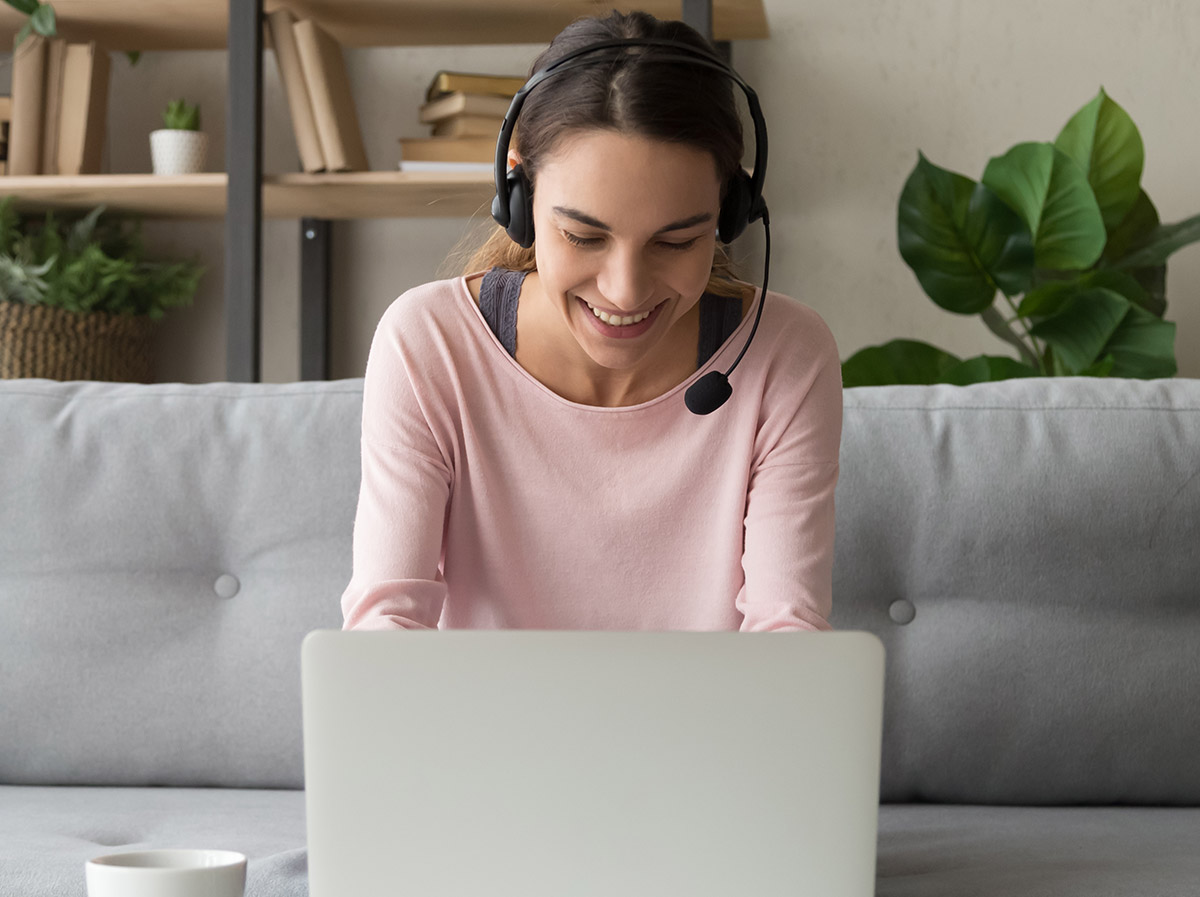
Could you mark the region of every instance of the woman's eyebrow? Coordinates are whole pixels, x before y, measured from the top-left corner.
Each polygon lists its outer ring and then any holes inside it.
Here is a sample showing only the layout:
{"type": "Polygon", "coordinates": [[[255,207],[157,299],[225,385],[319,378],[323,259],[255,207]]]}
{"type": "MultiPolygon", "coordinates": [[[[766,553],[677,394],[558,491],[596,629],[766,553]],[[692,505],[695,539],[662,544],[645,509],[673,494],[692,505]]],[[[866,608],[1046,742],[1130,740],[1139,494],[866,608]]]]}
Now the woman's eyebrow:
{"type": "MultiPolygon", "coordinates": [[[[589,226],[608,232],[612,230],[610,226],[579,210],[570,207],[556,206],[552,210],[557,214],[566,216],[589,226]]],[[[706,212],[695,215],[667,225],[657,231],[657,234],[689,228],[712,220],[713,216],[711,212],[706,212]]]]}

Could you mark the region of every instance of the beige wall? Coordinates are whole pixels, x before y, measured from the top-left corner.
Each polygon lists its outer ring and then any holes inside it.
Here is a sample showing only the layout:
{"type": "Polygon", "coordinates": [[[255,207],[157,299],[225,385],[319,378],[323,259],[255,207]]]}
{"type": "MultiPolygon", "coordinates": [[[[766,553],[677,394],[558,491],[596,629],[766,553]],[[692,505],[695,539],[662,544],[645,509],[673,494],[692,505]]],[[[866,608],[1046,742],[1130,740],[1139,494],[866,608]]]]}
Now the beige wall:
{"type": "MultiPolygon", "coordinates": [[[[1010,353],[977,319],[954,316],[928,301],[896,251],[895,202],[919,149],[937,163],[978,179],[988,158],[1023,140],[1053,140],[1062,124],[1102,86],[1135,118],[1147,148],[1143,183],[1166,222],[1200,213],[1200,187],[1194,148],[1200,142],[1195,53],[1200,43],[1200,8],[1191,0],[1010,0],[1004,4],[944,0],[766,0],[771,39],[734,44],[733,63],[759,94],[771,137],[766,194],[774,219],[771,287],[798,297],[818,310],[833,329],[844,359],[858,349],[900,337],[926,340],[961,356],[1010,353]]],[[[374,325],[388,304],[405,289],[440,275],[444,257],[470,226],[464,219],[339,222],[334,227],[332,358],[334,377],[361,377],[374,325]]],[[[396,164],[396,137],[427,134],[415,117],[425,86],[438,68],[523,74],[542,45],[496,47],[371,49],[347,53],[371,167],[390,170],[396,164]]],[[[224,53],[146,54],[136,68],[115,60],[108,154],[112,171],[148,171],[147,135],[167,99],[180,94],[201,100],[214,145],[211,169],[223,167],[224,53]]],[[[193,308],[178,311],[162,326],[157,379],[193,382],[224,379],[221,222],[155,223],[146,230],[149,245],[165,252],[200,255],[209,266],[208,279],[193,308]]],[[[281,383],[298,377],[298,221],[267,221],[264,228],[264,380],[281,383]]],[[[1181,376],[1200,377],[1200,246],[1181,250],[1169,264],[1167,318],[1178,324],[1176,351],[1181,376]]],[[[268,172],[294,170],[296,153],[272,55],[266,54],[265,164],[268,172]]],[[[751,279],[761,278],[762,226],[757,224],[734,245],[751,279]]]]}

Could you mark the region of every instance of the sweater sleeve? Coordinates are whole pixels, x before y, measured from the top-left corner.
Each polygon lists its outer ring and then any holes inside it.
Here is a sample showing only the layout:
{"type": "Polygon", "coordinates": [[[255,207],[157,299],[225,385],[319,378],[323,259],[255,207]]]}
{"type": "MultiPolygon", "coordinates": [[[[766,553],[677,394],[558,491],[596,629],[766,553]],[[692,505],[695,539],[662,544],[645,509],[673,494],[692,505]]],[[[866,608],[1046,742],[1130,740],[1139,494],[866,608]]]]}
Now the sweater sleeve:
{"type": "Polygon", "coordinates": [[[816,363],[806,365],[807,373],[781,372],[768,396],[772,413],[761,429],[762,444],[749,483],[745,516],[743,559],[744,583],[735,602],[743,616],[741,631],[830,630],[835,526],[835,489],[838,478],[843,409],[841,367],[836,344],[827,326],[814,314],[809,336],[789,354],[794,359],[810,352],[816,363]]]}
{"type": "Polygon", "coordinates": [[[403,296],[382,317],[373,340],[364,377],[361,452],[361,482],[353,533],[353,567],[351,579],[341,598],[344,629],[436,629],[447,591],[440,567],[446,513],[452,479],[446,451],[436,439],[425,409],[433,397],[417,395],[413,373],[420,369],[411,358],[413,347],[405,345],[400,336],[417,329],[403,324],[403,296]]]}

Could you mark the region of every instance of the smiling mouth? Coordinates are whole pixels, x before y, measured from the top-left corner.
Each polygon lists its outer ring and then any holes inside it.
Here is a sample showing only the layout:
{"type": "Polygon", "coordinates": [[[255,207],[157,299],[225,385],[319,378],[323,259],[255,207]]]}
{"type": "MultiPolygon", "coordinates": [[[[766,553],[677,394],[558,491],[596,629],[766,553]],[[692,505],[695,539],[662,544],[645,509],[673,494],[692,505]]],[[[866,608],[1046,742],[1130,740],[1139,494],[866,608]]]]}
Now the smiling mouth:
{"type": "Polygon", "coordinates": [[[648,311],[632,315],[619,316],[610,314],[594,307],[581,297],[578,297],[596,317],[606,324],[613,326],[628,326],[639,323],[647,318],[664,303],[660,303],[648,311]]]}

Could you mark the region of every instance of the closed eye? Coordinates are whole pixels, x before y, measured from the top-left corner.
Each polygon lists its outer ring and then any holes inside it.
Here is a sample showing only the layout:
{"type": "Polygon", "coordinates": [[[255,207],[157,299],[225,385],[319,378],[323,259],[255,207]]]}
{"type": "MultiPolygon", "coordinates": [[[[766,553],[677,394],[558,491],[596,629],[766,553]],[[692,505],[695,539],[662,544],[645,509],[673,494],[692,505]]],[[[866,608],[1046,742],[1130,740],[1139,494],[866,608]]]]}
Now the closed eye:
{"type": "MultiPolygon", "coordinates": [[[[586,248],[595,247],[603,242],[603,238],[582,238],[567,232],[562,232],[567,241],[574,245],[586,248]]],[[[668,241],[660,241],[658,245],[665,249],[677,251],[687,250],[694,246],[697,242],[699,238],[695,238],[681,243],[676,243],[668,241]]]]}

